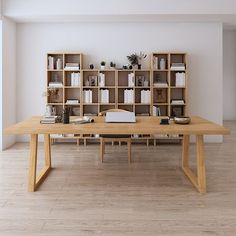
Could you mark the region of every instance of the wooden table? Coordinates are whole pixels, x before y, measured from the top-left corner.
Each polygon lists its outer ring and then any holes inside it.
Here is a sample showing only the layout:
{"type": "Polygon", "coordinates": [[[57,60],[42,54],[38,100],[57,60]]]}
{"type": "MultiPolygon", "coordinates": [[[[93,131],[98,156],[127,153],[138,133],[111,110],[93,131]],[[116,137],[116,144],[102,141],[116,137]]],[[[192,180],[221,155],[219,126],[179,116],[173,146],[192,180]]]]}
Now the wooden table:
{"type": "Polygon", "coordinates": [[[52,167],[51,162],[51,153],[50,134],[130,134],[179,134],[183,135],[182,150],[182,168],[185,174],[200,193],[206,193],[206,187],[205,164],[204,155],[204,135],[225,135],[230,133],[228,129],[204,119],[200,117],[193,117],[190,125],[179,125],[172,123],[169,125],[160,125],[160,117],[137,117],[137,123],[104,123],[104,117],[94,117],[95,122],[93,123],[78,125],[72,124],[40,124],[40,117],[32,117],[32,118],[16,124],[6,129],[4,134],[28,134],[31,136],[30,147],[30,157],[28,181],[28,192],[34,192],[46,177],[52,167]],[[37,164],[38,134],[44,134],[45,165],[38,177],[36,174],[37,164]],[[189,141],[190,135],[195,135],[196,137],[197,174],[195,175],[189,167],[189,141]]]}

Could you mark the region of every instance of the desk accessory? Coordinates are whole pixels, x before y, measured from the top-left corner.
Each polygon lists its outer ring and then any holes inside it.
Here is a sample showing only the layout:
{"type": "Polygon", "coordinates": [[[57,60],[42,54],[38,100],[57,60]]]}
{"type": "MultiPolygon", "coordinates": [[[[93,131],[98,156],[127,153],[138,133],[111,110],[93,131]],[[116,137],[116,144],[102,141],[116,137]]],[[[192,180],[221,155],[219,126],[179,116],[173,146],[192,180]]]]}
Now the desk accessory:
{"type": "Polygon", "coordinates": [[[62,117],[63,124],[69,124],[70,122],[70,109],[68,108],[66,108],[63,110],[62,117]]]}
{"type": "Polygon", "coordinates": [[[191,122],[191,118],[186,116],[181,116],[183,117],[174,117],[174,122],[177,124],[189,124],[191,122]]]}
{"type": "Polygon", "coordinates": [[[169,118],[162,118],[160,122],[160,125],[169,125],[169,118]]]}
{"type": "Polygon", "coordinates": [[[93,123],[94,121],[94,119],[88,116],[84,116],[83,118],[79,118],[71,121],[70,123],[73,124],[78,124],[93,123]]]}

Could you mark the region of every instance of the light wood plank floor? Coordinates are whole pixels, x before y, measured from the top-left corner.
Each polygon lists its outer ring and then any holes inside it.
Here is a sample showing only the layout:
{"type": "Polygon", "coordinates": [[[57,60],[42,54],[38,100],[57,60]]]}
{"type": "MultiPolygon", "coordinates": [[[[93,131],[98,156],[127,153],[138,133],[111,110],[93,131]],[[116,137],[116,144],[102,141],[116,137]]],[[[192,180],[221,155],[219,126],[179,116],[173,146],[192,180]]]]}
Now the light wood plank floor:
{"type": "MultiPolygon", "coordinates": [[[[126,147],[108,146],[104,164],[99,163],[99,145],[90,145],[86,147],[69,144],[57,144],[52,147],[53,169],[44,183],[36,193],[27,193],[28,144],[18,143],[8,150],[1,153],[0,160],[0,236],[11,235],[15,236],[22,235],[60,235],[66,236],[77,235],[122,236],[126,235],[139,236],[170,235],[185,236],[218,235],[231,236],[236,235],[236,122],[225,122],[226,126],[231,128],[232,134],[226,138],[223,144],[206,144],[206,158],[208,193],[204,195],[199,194],[186,178],[180,168],[181,145],[160,145],[156,147],[141,145],[134,145],[132,153],[133,163],[128,165],[126,147]]],[[[42,145],[40,145],[39,163],[42,159],[42,145]]],[[[192,160],[195,146],[191,146],[192,160]]]]}

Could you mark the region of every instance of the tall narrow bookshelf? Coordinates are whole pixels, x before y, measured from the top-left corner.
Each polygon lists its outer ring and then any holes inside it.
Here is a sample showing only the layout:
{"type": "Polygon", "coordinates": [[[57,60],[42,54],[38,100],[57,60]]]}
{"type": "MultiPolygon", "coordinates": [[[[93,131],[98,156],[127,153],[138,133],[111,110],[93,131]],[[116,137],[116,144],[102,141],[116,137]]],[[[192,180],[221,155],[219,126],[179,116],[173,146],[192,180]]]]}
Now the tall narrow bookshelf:
{"type": "MultiPolygon", "coordinates": [[[[60,115],[65,107],[70,107],[71,116],[82,116],[87,115],[96,116],[102,111],[114,108],[118,108],[135,112],[136,116],[183,116],[187,115],[188,108],[187,89],[187,57],[186,53],[166,52],[155,52],[151,54],[150,68],[126,70],[128,69],[106,69],[104,70],[83,68],[83,57],[82,53],[66,53],[47,53],[47,105],[51,105],[55,111],[56,115],[60,115]],[[79,82],[74,83],[73,76],[79,76],[79,82]],[[54,57],[53,66],[49,63],[49,58],[54,57]],[[127,93],[130,95],[128,100],[124,98],[127,93]],[[133,79],[133,83],[129,83],[130,75],[133,79]],[[104,100],[104,94],[109,93],[108,97],[104,100]],[[146,100],[140,95],[145,93],[146,100]],[[179,83],[181,77],[183,83],[179,83]],[[103,83],[101,77],[105,78],[103,83]],[[78,67],[73,68],[76,64],[78,67]]],[[[145,137],[146,140],[152,139],[148,134],[145,137]]]]}
{"type": "Polygon", "coordinates": [[[71,115],[78,116],[82,115],[81,104],[81,79],[82,57],[82,53],[48,53],[47,56],[47,105],[51,105],[55,111],[56,115],[60,115],[65,107],[70,107],[71,115]],[[73,84],[72,77],[73,74],[78,74],[80,82],[76,84],[73,84]],[[78,67],[74,66],[69,67],[65,66],[69,63],[78,64],[78,67]],[[49,66],[49,59],[51,56],[53,59],[53,63],[49,66]],[[74,101],[78,100],[78,103],[73,103],[69,101],[74,101]],[[61,62],[58,65],[58,60],[61,62]]]}
{"type": "Polygon", "coordinates": [[[187,80],[188,82],[187,73],[187,57],[186,53],[152,53],[151,60],[152,82],[152,97],[153,111],[156,106],[159,110],[161,116],[183,116],[187,115],[187,107],[188,103],[187,94],[187,80]],[[179,73],[182,77],[183,84],[177,82],[177,77],[179,73]],[[163,58],[165,62],[165,67],[160,69],[160,62],[163,58]],[[172,66],[178,64],[182,65],[184,66],[172,66]],[[177,103],[181,100],[182,102],[177,103]]]}

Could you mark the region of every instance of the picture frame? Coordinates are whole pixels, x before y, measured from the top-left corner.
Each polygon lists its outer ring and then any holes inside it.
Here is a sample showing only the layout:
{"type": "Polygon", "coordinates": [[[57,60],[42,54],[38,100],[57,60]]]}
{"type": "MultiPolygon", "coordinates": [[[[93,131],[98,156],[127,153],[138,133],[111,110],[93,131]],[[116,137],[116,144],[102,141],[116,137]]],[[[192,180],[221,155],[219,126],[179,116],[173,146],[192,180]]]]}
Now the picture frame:
{"type": "Polygon", "coordinates": [[[140,86],[140,87],[144,86],[145,76],[141,75],[137,75],[139,76],[136,76],[136,86],[140,86]]]}
{"type": "Polygon", "coordinates": [[[89,86],[97,86],[98,78],[98,76],[95,76],[93,75],[88,77],[89,82],[89,86]]]}

